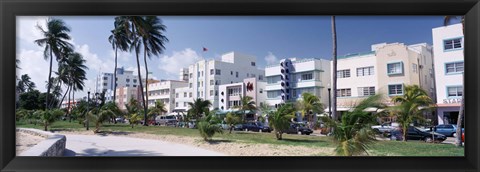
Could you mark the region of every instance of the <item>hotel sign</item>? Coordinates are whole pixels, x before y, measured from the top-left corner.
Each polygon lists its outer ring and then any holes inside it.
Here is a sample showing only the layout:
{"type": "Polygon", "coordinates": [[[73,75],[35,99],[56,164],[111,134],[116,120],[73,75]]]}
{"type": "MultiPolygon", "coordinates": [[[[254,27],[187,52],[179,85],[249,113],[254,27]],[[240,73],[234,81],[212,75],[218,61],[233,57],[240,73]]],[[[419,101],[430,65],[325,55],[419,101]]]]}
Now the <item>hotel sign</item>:
{"type": "Polygon", "coordinates": [[[462,99],[460,98],[456,99],[443,99],[443,103],[446,104],[452,104],[461,103],[462,99]]]}

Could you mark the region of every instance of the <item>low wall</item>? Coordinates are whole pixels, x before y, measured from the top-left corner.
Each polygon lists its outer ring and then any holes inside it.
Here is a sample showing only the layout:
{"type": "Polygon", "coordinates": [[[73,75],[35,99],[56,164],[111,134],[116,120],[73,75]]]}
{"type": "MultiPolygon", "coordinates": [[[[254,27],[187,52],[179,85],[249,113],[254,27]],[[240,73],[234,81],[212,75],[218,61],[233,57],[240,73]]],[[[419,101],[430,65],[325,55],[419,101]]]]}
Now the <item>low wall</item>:
{"type": "Polygon", "coordinates": [[[16,156],[63,156],[65,151],[66,143],[66,138],[64,135],[56,134],[36,129],[22,128],[16,128],[17,132],[21,132],[26,133],[33,135],[40,136],[46,138],[45,140],[41,142],[29,149],[23,152],[19,155],[16,156]]]}

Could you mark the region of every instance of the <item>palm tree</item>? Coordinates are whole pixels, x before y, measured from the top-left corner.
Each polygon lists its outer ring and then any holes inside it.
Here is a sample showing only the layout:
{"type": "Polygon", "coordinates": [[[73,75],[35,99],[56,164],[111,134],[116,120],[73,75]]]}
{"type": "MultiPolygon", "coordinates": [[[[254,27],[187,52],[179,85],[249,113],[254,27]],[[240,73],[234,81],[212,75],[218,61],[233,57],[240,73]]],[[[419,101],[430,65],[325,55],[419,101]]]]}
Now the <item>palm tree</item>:
{"type": "MultiPolygon", "coordinates": [[[[333,54],[332,59],[333,63],[332,70],[333,71],[332,76],[332,88],[333,92],[332,97],[332,119],[336,120],[337,116],[337,44],[336,27],[336,23],[335,16],[332,16],[331,18],[332,26],[332,30],[333,54]]],[[[332,129],[331,132],[334,132],[334,129],[332,129]]]]}
{"type": "MultiPolygon", "coordinates": [[[[465,77],[464,79],[464,75],[462,72],[462,86],[463,84],[462,91],[462,99],[459,111],[459,116],[458,114],[457,123],[455,146],[460,147],[462,146],[461,133],[462,124],[464,113],[464,83],[465,77]]],[[[456,16],[445,16],[444,19],[444,26],[445,26],[449,25],[452,20],[456,18],[456,16]]],[[[462,30],[463,34],[465,34],[465,16],[461,16],[462,30]]],[[[465,58],[465,53],[463,50],[463,54],[465,58]]]]}
{"type": "Polygon", "coordinates": [[[363,100],[350,111],[345,112],[342,116],[340,121],[335,120],[328,117],[322,117],[322,120],[325,121],[327,126],[332,128],[335,132],[333,132],[333,138],[337,146],[335,150],[337,155],[349,156],[366,154],[370,144],[375,140],[375,132],[371,129],[371,125],[373,125],[376,121],[377,116],[365,110],[368,108],[376,108],[376,110],[387,107],[381,103],[382,97],[381,95],[373,95],[363,100]]]}
{"type": "MultiPolygon", "coordinates": [[[[46,22],[47,22],[47,30],[43,29],[41,26],[37,25],[37,28],[43,33],[43,38],[34,41],[37,45],[41,46],[45,46],[44,53],[44,59],[46,60],[50,57],[50,62],[48,79],[48,83],[51,83],[52,63],[53,59],[53,55],[55,55],[57,61],[58,61],[64,58],[63,52],[71,51],[73,49],[73,45],[67,41],[72,38],[67,34],[71,31],[70,30],[63,21],[63,20],[51,18],[48,18],[46,22]]],[[[47,90],[46,102],[45,104],[49,105],[49,101],[50,87],[48,87],[47,90]]],[[[44,108],[49,109],[47,106],[44,108]]]]}
{"type": "Polygon", "coordinates": [[[422,89],[417,85],[412,85],[410,86],[405,86],[405,91],[404,95],[400,96],[396,96],[392,98],[392,102],[394,102],[397,106],[391,107],[392,111],[396,114],[397,122],[401,125],[403,133],[403,141],[407,141],[406,135],[407,131],[409,125],[416,120],[423,120],[423,113],[432,110],[436,106],[432,99],[428,96],[427,92],[422,89]]]}
{"type": "Polygon", "coordinates": [[[106,121],[111,118],[115,118],[116,114],[119,114],[120,110],[114,102],[109,102],[99,108],[95,114],[93,109],[91,112],[90,110],[89,115],[89,120],[94,122],[95,124],[95,130],[93,130],[94,133],[98,133],[102,124],[106,121]]]}
{"type": "Polygon", "coordinates": [[[302,99],[298,101],[298,108],[302,110],[302,114],[306,115],[308,119],[308,120],[311,124],[313,120],[313,115],[317,113],[322,113],[323,111],[323,106],[320,102],[320,99],[316,96],[311,93],[305,92],[303,93],[302,94],[302,99]]]}
{"type": "Polygon", "coordinates": [[[131,125],[132,129],[136,123],[137,124],[140,119],[141,119],[139,114],[138,114],[141,108],[141,106],[137,100],[133,98],[131,98],[127,104],[125,104],[127,110],[125,116],[125,117],[129,122],[129,124],[131,125]]]}
{"type": "MultiPolygon", "coordinates": [[[[68,102],[70,102],[70,96],[73,90],[73,93],[78,90],[83,90],[84,84],[84,80],[86,80],[86,70],[89,68],[85,65],[86,61],[83,58],[81,54],[77,53],[69,52],[66,56],[66,58],[62,59],[59,64],[59,71],[58,73],[60,78],[62,82],[67,84],[67,92],[69,92],[68,102]]],[[[68,103],[68,107],[69,111],[68,112],[70,112],[70,103],[68,103]]],[[[70,113],[68,113],[70,118],[69,120],[71,123],[71,118],[70,113]]]]}
{"type": "Polygon", "coordinates": [[[143,35],[148,35],[146,31],[148,27],[144,17],[140,16],[121,16],[114,19],[121,25],[123,25],[128,37],[131,40],[130,51],[134,50],[135,51],[137,66],[137,71],[138,77],[140,81],[139,83],[142,97],[142,105],[144,109],[143,111],[144,113],[144,125],[148,125],[146,120],[147,118],[147,105],[145,97],[144,89],[141,75],[140,70],[139,54],[142,43],[141,39],[143,35]]]}
{"type": "Polygon", "coordinates": [[[148,74],[149,74],[147,62],[147,57],[149,58],[153,55],[157,56],[157,58],[159,54],[162,54],[165,48],[164,44],[168,41],[167,37],[162,34],[164,33],[161,33],[166,31],[166,26],[162,24],[162,22],[158,17],[154,16],[147,16],[143,18],[145,21],[144,34],[140,35],[142,40],[141,42],[143,45],[144,59],[145,71],[146,71],[145,75],[146,82],[145,89],[147,93],[145,96],[146,100],[145,106],[148,106],[148,74]]]}
{"type": "Polygon", "coordinates": [[[234,130],[234,125],[241,123],[242,120],[241,117],[236,115],[235,113],[230,112],[226,114],[225,120],[226,124],[230,125],[229,126],[229,133],[232,133],[233,128],[234,130]]]}
{"type": "Polygon", "coordinates": [[[246,119],[246,111],[249,110],[251,112],[257,110],[257,108],[255,102],[254,102],[252,97],[248,96],[244,96],[244,97],[240,95],[240,105],[235,107],[236,108],[237,108],[243,112],[242,120],[245,121],[246,119]]]}
{"type": "Polygon", "coordinates": [[[194,119],[198,120],[198,119],[202,117],[202,115],[206,115],[209,114],[209,107],[212,105],[210,101],[208,100],[203,100],[200,98],[196,98],[198,99],[193,100],[193,102],[188,102],[190,109],[188,109],[188,114],[192,115],[194,119]]]}
{"type": "Polygon", "coordinates": [[[40,117],[40,120],[41,122],[44,126],[44,130],[47,131],[49,126],[53,123],[64,113],[62,110],[58,109],[54,109],[45,111],[41,110],[38,110],[33,114],[40,117]]]}
{"type": "Polygon", "coordinates": [[[200,121],[198,123],[198,127],[200,134],[205,141],[207,141],[211,140],[211,139],[215,133],[222,133],[223,135],[223,131],[219,124],[222,121],[216,117],[215,113],[210,113],[204,117],[202,117],[200,121]]]}
{"type": "Polygon", "coordinates": [[[28,74],[23,74],[18,82],[17,86],[17,90],[19,93],[23,93],[27,91],[28,92],[32,91],[36,88],[35,83],[31,81],[31,79],[28,74]]]}
{"type": "MultiPolygon", "coordinates": [[[[110,31],[112,34],[108,37],[108,41],[111,43],[112,47],[115,51],[115,58],[114,77],[112,77],[116,79],[117,63],[117,58],[118,48],[122,51],[127,51],[131,42],[130,41],[126,31],[125,25],[121,25],[121,21],[116,21],[120,19],[118,18],[117,20],[117,17],[114,23],[114,29],[110,31]]],[[[113,91],[114,91],[113,96],[113,102],[117,101],[116,100],[116,89],[117,85],[115,80],[114,84],[115,83],[113,91]]]]}
{"type": "Polygon", "coordinates": [[[281,105],[276,111],[271,113],[268,118],[270,127],[274,129],[277,140],[282,140],[282,134],[290,127],[290,123],[292,119],[295,115],[294,114],[296,110],[295,109],[294,105],[290,103],[286,103],[288,104],[281,105]]]}
{"type": "Polygon", "coordinates": [[[154,120],[156,116],[157,115],[161,115],[166,112],[168,112],[166,108],[166,105],[162,102],[164,101],[159,101],[158,99],[155,103],[155,106],[150,108],[148,113],[149,117],[153,117],[154,120]]]}

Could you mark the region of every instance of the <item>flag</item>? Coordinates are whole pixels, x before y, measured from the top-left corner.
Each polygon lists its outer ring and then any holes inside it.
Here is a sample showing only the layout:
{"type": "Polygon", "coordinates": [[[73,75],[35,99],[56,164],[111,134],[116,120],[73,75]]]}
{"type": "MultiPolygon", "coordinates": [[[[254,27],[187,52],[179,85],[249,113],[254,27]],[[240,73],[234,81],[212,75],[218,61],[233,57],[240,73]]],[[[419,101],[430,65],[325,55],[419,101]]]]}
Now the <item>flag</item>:
{"type": "Polygon", "coordinates": [[[204,47],[203,48],[203,52],[208,51],[208,49],[204,47]]]}

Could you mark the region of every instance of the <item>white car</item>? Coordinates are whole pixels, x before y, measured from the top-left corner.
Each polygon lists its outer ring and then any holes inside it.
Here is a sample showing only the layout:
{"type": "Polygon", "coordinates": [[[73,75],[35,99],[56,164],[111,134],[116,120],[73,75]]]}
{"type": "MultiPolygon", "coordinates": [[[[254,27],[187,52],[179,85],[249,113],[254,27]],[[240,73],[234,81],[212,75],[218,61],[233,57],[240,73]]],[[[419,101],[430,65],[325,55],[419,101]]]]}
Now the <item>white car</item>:
{"type": "Polygon", "coordinates": [[[158,125],[175,125],[177,121],[175,116],[173,115],[163,115],[161,116],[157,116],[155,120],[155,123],[158,125]]]}
{"type": "Polygon", "coordinates": [[[399,126],[398,123],[384,123],[380,125],[371,126],[371,128],[375,131],[379,133],[388,133],[395,129],[395,128],[399,126]]]}

